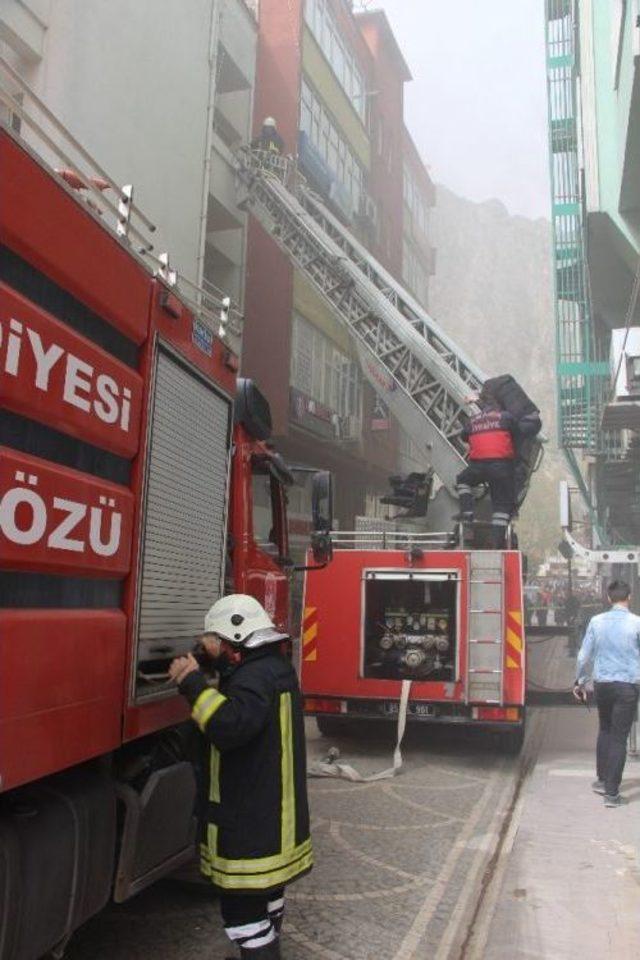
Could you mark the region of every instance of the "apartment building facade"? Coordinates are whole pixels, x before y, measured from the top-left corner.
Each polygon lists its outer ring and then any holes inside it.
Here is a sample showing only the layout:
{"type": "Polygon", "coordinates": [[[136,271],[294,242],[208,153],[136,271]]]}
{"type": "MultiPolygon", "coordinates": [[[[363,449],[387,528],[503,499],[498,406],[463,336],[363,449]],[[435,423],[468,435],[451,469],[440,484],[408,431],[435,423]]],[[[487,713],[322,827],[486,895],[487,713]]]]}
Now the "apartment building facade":
{"type": "Polygon", "coordinates": [[[546,0],[550,154],[553,192],[552,213],[555,264],[559,437],[599,532],[597,538],[606,542],[640,542],[640,392],[633,378],[636,365],[640,374],[640,314],[638,292],[640,271],[640,4],[635,0],[617,0],[607,4],[591,0],[546,0]]]}
{"type": "MultiPolygon", "coordinates": [[[[407,143],[403,115],[403,90],[411,75],[383,12],[355,12],[346,0],[293,0],[286,4],[273,0],[261,0],[255,110],[256,131],[265,116],[274,116],[288,153],[297,155],[301,172],[334,212],[389,271],[402,280],[404,219],[403,176],[407,143]]],[[[363,376],[352,340],[302,275],[294,269],[257,222],[249,226],[243,370],[262,384],[272,404],[277,444],[292,462],[327,466],[335,472],[337,483],[337,513],[340,523],[351,524],[355,515],[372,511],[377,495],[387,488],[387,477],[398,469],[400,429],[377,399],[363,376]]]]}

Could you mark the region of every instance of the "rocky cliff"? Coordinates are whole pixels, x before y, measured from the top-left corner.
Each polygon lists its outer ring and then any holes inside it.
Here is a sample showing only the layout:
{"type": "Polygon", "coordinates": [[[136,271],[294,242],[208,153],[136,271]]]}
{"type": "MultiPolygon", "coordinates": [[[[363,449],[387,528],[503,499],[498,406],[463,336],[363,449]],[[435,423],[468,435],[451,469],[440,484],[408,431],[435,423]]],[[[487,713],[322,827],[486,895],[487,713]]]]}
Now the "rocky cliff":
{"type": "Polygon", "coordinates": [[[550,222],[511,215],[497,199],[479,204],[459,197],[446,188],[438,186],[436,207],[433,212],[432,235],[437,252],[436,271],[430,286],[430,312],[489,375],[513,373],[543,412],[545,432],[549,439],[542,468],[534,479],[519,525],[523,547],[537,560],[557,545],[560,535],[557,519],[557,484],[564,471],[556,445],[553,292],[550,222]]]}

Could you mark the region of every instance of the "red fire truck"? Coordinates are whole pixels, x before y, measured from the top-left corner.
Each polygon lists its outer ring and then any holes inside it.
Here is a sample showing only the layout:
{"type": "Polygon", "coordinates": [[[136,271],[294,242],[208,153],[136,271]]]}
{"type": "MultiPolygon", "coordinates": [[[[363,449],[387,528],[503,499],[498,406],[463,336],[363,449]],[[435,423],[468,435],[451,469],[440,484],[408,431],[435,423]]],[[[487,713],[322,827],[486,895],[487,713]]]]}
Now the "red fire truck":
{"type": "Polygon", "coordinates": [[[0,129],[0,707],[0,959],[37,958],[61,943],[112,895],[121,901],[193,857],[195,774],[185,758],[180,724],[188,713],[166,676],[169,660],[190,648],[202,625],[203,613],[226,587],[255,595],[286,631],[289,611],[286,467],[267,443],[271,422],[267,403],[249,381],[237,380],[237,358],[174,286],[164,282],[70,185],[42,162],[8,126],[0,129]],[[255,490],[266,488],[258,531],[254,511],[255,490]]]}
{"type": "MultiPolygon", "coordinates": [[[[334,548],[333,562],[306,580],[302,645],[302,680],[308,714],[316,714],[321,731],[335,734],[349,717],[380,718],[398,714],[402,681],[411,681],[408,719],[473,725],[502,731],[506,748],[519,750],[524,732],[525,662],[523,629],[522,558],[518,550],[482,550],[465,547],[464,530],[452,536],[452,517],[459,509],[455,479],[465,464],[464,421],[472,410],[470,399],[488,378],[413,297],[372,255],[341,217],[306,184],[295,161],[247,149],[239,157],[240,179],[245,187],[243,201],[330,308],[356,346],[363,372],[386,407],[394,413],[413,443],[425,473],[391,478],[403,495],[386,501],[402,505],[412,484],[423,499],[423,521],[394,524],[362,518],[362,529],[353,532],[325,531],[334,548]]],[[[536,438],[518,441],[516,472],[518,503],[522,503],[541,454],[541,442],[536,438]]],[[[537,417],[537,409],[510,375],[493,379],[506,407],[519,417],[537,417]]],[[[516,538],[510,531],[509,542],[515,548],[516,538]]]]}

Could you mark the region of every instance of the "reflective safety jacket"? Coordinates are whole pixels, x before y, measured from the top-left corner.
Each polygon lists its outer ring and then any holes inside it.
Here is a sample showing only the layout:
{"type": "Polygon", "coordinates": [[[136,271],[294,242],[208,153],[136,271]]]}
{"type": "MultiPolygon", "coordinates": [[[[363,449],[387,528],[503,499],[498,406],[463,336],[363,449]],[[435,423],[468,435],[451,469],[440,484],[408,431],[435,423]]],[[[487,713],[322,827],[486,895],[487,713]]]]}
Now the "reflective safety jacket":
{"type": "Polygon", "coordinates": [[[488,408],[471,418],[468,425],[462,432],[462,436],[469,444],[469,461],[495,459],[514,459],[515,453],[513,434],[517,428],[517,422],[508,412],[497,409],[488,408]]]}
{"type": "Polygon", "coordinates": [[[219,691],[208,686],[206,678],[199,670],[188,675],[179,688],[192,705],[192,717],[210,745],[205,781],[206,803],[201,842],[201,870],[221,891],[253,893],[279,888],[308,872],[313,864],[306,785],[306,758],[303,711],[297,676],[289,660],[270,645],[251,652],[242,662],[221,679],[219,691]]]}

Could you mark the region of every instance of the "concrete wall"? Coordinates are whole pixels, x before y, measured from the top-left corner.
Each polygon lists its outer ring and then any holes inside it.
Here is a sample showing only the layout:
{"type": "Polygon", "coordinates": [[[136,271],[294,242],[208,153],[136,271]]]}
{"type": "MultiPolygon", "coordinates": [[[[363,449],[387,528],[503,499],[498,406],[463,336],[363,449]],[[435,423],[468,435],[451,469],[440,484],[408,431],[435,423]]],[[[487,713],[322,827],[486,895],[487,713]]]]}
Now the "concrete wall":
{"type": "Polygon", "coordinates": [[[616,58],[618,47],[614,34],[616,27],[615,12],[618,4],[594,2],[591,7],[594,61],[599,201],[599,209],[611,218],[625,239],[638,251],[640,236],[636,217],[621,212],[621,189],[631,124],[640,122],[640,104],[634,93],[637,72],[638,30],[635,21],[637,11],[633,2],[624,4],[625,18],[622,25],[619,67],[616,80],[616,58]]]}
{"type": "MultiPolygon", "coordinates": [[[[174,0],[4,0],[0,8],[0,35],[20,72],[61,121],[117,182],[134,184],[134,201],[157,226],[153,252],[169,251],[173,268],[200,282],[206,241],[215,242],[215,225],[207,221],[212,196],[227,210],[237,230],[244,232],[246,219],[236,208],[230,154],[223,149],[214,151],[214,108],[227,113],[240,138],[247,139],[251,124],[252,88],[254,80],[257,25],[242,0],[190,0],[178,14],[174,0]],[[225,81],[225,89],[218,92],[215,84],[225,81]]],[[[241,294],[244,252],[236,258],[233,296],[241,294]]]]}

